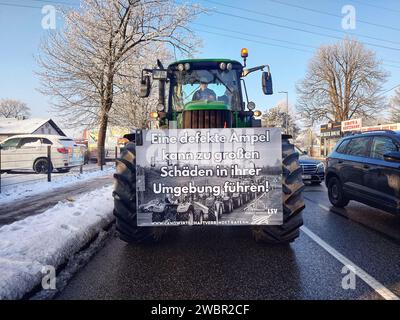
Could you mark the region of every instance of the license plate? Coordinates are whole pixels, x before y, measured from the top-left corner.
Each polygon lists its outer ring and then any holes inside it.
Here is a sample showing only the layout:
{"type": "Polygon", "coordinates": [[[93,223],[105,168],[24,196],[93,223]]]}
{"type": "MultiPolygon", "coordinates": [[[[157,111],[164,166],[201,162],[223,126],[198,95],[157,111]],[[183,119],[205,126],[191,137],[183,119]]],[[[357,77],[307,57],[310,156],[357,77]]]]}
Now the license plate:
{"type": "Polygon", "coordinates": [[[310,175],[302,175],[302,179],[305,180],[311,180],[312,176],[310,175]]]}

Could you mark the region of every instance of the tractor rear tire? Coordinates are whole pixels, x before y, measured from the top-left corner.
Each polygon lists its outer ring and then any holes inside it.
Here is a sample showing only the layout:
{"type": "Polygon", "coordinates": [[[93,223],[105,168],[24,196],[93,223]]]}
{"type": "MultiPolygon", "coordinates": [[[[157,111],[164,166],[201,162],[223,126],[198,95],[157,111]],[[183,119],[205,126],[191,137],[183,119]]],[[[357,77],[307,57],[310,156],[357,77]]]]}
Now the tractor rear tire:
{"type": "Polygon", "coordinates": [[[302,193],[304,186],[302,179],[302,170],[299,164],[299,154],[295,152],[294,145],[290,143],[287,136],[282,137],[282,180],[282,189],[283,193],[282,197],[283,205],[283,224],[275,226],[256,226],[252,227],[253,238],[258,242],[274,244],[287,244],[293,242],[298,236],[299,238],[300,228],[303,223],[302,215],[301,211],[305,208],[304,201],[302,197],[302,193]]]}
{"type": "Polygon", "coordinates": [[[113,195],[114,199],[114,214],[116,218],[116,229],[120,239],[128,243],[137,244],[135,243],[155,242],[159,241],[165,232],[165,227],[143,227],[137,226],[136,190],[135,146],[133,143],[128,143],[117,162],[116,167],[116,173],[114,174],[115,184],[113,195]]]}

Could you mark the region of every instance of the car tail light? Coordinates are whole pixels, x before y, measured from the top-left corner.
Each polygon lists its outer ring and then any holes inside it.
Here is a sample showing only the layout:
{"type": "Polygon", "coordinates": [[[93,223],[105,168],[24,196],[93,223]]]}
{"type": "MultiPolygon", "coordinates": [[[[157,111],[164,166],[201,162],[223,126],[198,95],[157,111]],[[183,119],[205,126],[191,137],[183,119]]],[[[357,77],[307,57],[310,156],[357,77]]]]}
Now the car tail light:
{"type": "Polygon", "coordinates": [[[64,147],[62,148],[57,148],[57,151],[60,153],[64,154],[68,154],[68,149],[64,147]]]}

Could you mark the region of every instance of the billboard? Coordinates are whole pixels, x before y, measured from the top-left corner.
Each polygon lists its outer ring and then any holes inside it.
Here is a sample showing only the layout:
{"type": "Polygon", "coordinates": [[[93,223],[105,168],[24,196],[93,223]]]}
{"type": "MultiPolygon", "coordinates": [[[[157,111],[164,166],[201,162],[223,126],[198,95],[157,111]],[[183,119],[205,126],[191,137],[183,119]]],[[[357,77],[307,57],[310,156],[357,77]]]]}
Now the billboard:
{"type": "Polygon", "coordinates": [[[344,121],[341,122],[341,131],[343,132],[356,131],[360,131],[362,127],[362,120],[360,117],[359,119],[355,119],[344,121]]]}
{"type": "Polygon", "coordinates": [[[361,128],[361,132],[371,131],[382,130],[389,130],[396,131],[400,130],[400,123],[391,123],[393,124],[388,124],[372,126],[363,127],[361,128]]]}
{"type": "Polygon", "coordinates": [[[240,129],[180,129],[158,130],[140,130],[136,132],[137,222],[139,226],[186,225],[282,225],[282,153],[280,128],[242,128],[240,129]]]}
{"type": "Polygon", "coordinates": [[[341,122],[332,122],[334,123],[330,123],[321,125],[320,130],[320,134],[321,138],[328,139],[333,138],[337,138],[341,136],[341,126],[342,128],[341,122]]]}

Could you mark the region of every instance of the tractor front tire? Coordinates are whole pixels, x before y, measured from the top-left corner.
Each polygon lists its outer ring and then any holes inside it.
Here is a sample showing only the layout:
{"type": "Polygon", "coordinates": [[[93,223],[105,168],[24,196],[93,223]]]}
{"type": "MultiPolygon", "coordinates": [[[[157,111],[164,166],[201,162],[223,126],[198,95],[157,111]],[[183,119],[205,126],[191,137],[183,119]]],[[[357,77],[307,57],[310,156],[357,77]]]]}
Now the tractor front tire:
{"type": "Polygon", "coordinates": [[[114,199],[114,214],[116,218],[116,229],[121,240],[132,244],[150,242],[156,242],[160,240],[165,232],[165,227],[143,227],[137,226],[136,190],[135,144],[129,142],[117,161],[116,168],[116,173],[114,174],[115,182],[113,195],[114,199]]]}
{"type": "Polygon", "coordinates": [[[283,171],[282,176],[282,189],[283,193],[282,197],[283,205],[283,224],[275,226],[256,226],[252,227],[253,238],[258,242],[274,244],[287,244],[293,242],[298,236],[299,238],[300,228],[303,223],[302,215],[301,211],[305,208],[304,201],[302,197],[302,193],[304,186],[302,179],[302,170],[299,164],[299,154],[295,152],[294,145],[290,143],[287,136],[282,137],[282,167],[283,171]]]}

